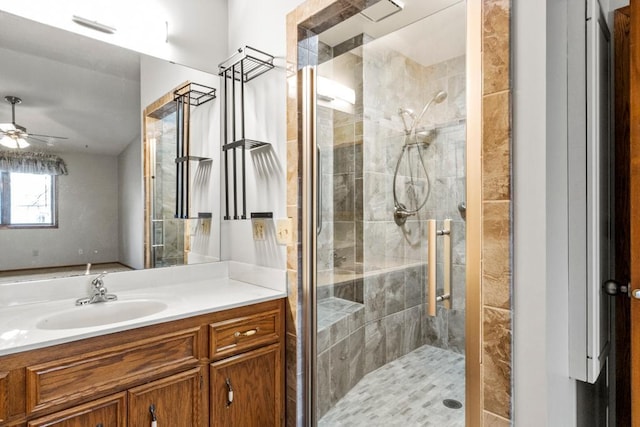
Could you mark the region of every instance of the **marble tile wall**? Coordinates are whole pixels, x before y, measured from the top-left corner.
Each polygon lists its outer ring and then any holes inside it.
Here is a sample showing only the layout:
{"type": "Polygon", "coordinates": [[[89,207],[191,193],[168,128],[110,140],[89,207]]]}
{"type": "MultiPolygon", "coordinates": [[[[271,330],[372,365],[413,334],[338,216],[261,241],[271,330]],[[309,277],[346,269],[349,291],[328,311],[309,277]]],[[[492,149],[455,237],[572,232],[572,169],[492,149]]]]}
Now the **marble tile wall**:
{"type": "Polygon", "coordinates": [[[483,359],[482,374],[484,418],[486,426],[508,425],[511,418],[511,386],[512,382],[511,359],[512,326],[511,321],[511,233],[511,151],[510,102],[511,90],[509,57],[510,53],[510,0],[483,0],[483,25],[482,54],[483,92],[482,117],[483,126],[482,147],[482,274],[483,359]]]}
{"type": "MultiPolygon", "coordinates": [[[[363,224],[364,266],[366,271],[377,270],[382,265],[427,262],[426,219],[437,219],[439,229],[444,219],[452,219],[452,310],[439,309],[435,318],[428,317],[425,310],[404,313],[405,318],[417,315],[422,342],[464,354],[465,284],[465,222],[458,205],[465,200],[466,163],[465,90],[465,57],[461,56],[440,63],[424,66],[389,48],[383,38],[366,44],[363,49],[364,75],[364,158],[363,186],[364,220],[363,224]],[[442,89],[449,94],[444,102],[432,105],[418,127],[429,132],[429,145],[413,145],[403,151],[406,136],[404,124],[398,112],[401,107],[420,112],[431,98],[442,89]],[[401,228],[393,220],[394,199],[393,192],[395,167],[399,170],[395,185],[397,201],[412,209],[419,207],[429,191],[427,202],[415,217],[411,217],[401,228]],[[412,175],[417,185],[410,186],[412,175]]],[[[393,319],[386,319],[386,325],[373,325],[369,327],[370,336],[365,333],[368,345],[379,356],[371,356],[367,369],[375,369],[403,353],[385,352],[385,357],[379,357],[387,339],[386,333],[394,334],[393,319]]],[[[373,293],[379,299],[376,279],[364,282],[365,308],[368,321],[379,321],[375,307],[368,311],[367,302],[373,293]]],[[[443,290],[443,245],[439,238],[437,260],[438,289],[443,290]]],[[[408,270],[423,288],[426,281],[426,272],[408,270]]],[[[393,292],[395,287],[402,291],[397,282],[390,279],[386,293],[393,292]]],[[[397,340],[390,339],[388,348],[397,348],[397,340]]],[[[424,301],[425,296],[417,293],[418,301],[424,301]]]]}
{"type": "Polygon", "coordinates": [[[156,249],[156,259],[157,265],[165,266],[180,265],[184,263],[184,221],[174,218],[175,212],[176,190],[175,184],[176,180],[176,171],[175,162],[176,152],[175,113],[155,123],[159,137],[156,144],[156,179],[154,179],[156,211],[153,216],[157,219],[163,218],[163,223],[156,223],[155,232],[156,242],[162,242],[165,246],[156,249]]]}
{"type": "MultiPolygon", "coordinates": [[[[484,335],[480,338],[483,345],[485,364],[482,368],[481,387],[483,415],[478,422],[488,426],[509,426],[511,415],[511,356],[510,294],[511,272],[509,263],[504,261],[512,256],[509,241],[512,231],[510,224],[510,165],[508,148],[510,143],[510,34],[509,30],[510,0],[483,0],[482,40],[483,44],[483,120],[485,131],[482,137],[482,163],[481,180],[483,184],[482,237],[482,287],[490,289],[483,293],[484,335]],[[495,129],[501,143],[496,145],[494,136],[488,132],[497,123],[501,123],[495,129]],[[494,217],[490,220],[484,217],[491,212],[494,217]],[[501,154],[492,156],[494,148],[501,154]],[[497,344],[499,351],[492,349],[497,344]]],[[[307,0],[288,15],[286,20],[287,32],[287,212],[294,222],[294,245],[289,246],[287,254],[288,284],[286,357],[286,426],[303,425],[302,400],[302,346],[302,340],[299,333],[301,319],[299,307],[303,291],[301,271],[301,198],[302,144],[298,94],[301,89],[301,80],[298,73],[300,60],[298,51],[299,29],[318,30],[356,13],[364,6],[355,0],[307,0]]],[[[386,229],[378,230],[377,238],[384,238],[386,229]]],[[[372,323],[371,330],[380,325],[372,323]]]]}

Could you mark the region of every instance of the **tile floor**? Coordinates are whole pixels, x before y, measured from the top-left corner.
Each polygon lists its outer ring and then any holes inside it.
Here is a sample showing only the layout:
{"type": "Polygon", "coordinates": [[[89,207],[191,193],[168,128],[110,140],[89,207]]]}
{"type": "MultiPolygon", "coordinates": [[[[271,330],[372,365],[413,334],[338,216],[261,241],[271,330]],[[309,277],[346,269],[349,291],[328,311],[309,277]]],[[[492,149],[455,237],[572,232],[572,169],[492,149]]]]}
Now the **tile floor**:
{"type": "Polygon", "coordinates": [[[419,426],[450,427],[464,426],[464,396],[465,364],[463,355],[426,345],[406,355],[389,363],[365,376],[353,389],[319,420],[318,425],[322,427],[346,426],[353,427],[360,426],[373,427],[384,426],[415,427],[419,426]],[[454,399],[462,403],[463,407],[459,409],[449,409],[443,403],[443,399],[454,399]]]}

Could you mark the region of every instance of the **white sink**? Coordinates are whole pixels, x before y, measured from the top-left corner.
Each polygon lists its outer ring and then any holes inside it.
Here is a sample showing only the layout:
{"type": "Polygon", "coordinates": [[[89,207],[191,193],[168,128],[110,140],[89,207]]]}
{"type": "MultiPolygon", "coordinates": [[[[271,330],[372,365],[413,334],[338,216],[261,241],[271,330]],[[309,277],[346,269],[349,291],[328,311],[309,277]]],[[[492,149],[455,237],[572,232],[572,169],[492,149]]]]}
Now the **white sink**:
{"type": "Polygon", "coordinates": [[[167,304],[159,301],[149,300],[126,300],[124,301],[114,301],[78,306],[51,314],[44,317],[39,320],[35,326],[39,329],[51,330],[66,329],[72,329],[99,326],[131,320],[151,315],[162,311],[167,308],[167,304]]]}

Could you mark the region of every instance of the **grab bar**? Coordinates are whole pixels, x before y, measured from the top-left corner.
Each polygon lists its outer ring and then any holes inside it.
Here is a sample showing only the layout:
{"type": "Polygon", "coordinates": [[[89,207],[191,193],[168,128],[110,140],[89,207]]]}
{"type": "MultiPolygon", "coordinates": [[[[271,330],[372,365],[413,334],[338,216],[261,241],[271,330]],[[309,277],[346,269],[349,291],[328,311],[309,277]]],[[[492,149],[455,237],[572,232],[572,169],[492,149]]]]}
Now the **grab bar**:
{"type": "Polygon", "coordinates": [[[427,314],[432,317],[436,316],[437,302],[443,302],[444,308],[451,309],[451,219],[445,219],[442,230],[436,230],[436,220],[428,220],[428,279],[427,302],[427,314]],[[437,268],[436,263],[437,259],[436,254],[436,250],[437,246],[436,241],[436,236],[443,236],[443,262],[444,266],[443,279],[443,295],[437,295],[437,277],[436,272],[437,268]]]}

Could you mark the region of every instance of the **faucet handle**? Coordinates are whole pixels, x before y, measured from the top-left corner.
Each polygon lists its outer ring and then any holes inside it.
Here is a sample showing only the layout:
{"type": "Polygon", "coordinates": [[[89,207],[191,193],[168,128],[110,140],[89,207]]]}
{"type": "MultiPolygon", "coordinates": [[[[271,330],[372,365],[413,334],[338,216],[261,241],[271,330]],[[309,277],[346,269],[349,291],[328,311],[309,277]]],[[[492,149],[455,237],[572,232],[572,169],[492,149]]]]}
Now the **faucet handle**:
{"type": "Polygon", "coordinates": [[[108,271],[104,271],[101,273],[95,278],[91,281],[91,283],[93,286],[98,288],[103,287],[103,281],[102,279],[106,276],[107,272],[108,271]]]}
{"type": "Polygon", "coordinates": [[[83,274],[87,275],[91,274],[90,269],[91,271],[91,265],[92,265],[91,263],[87,263],[85,273],[83,274]]]}

